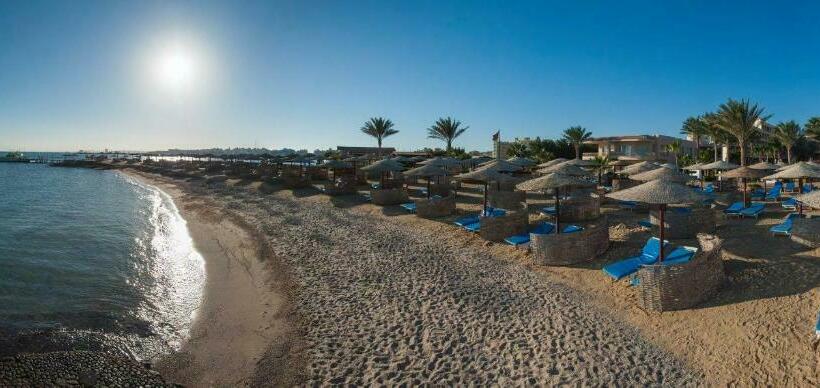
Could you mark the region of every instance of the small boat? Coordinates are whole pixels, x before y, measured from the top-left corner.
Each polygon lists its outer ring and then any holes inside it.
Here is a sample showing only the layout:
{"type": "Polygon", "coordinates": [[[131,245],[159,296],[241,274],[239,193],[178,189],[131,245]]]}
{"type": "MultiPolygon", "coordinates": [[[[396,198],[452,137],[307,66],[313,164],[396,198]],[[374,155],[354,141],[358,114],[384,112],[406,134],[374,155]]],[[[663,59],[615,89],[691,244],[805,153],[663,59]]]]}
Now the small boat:
{"type": "Polygon", "coordinates": [[[7,153],[4,157],[0,157],[0,162],[12,162],[25,163],[30,161],[24,157],[24,154],[18,151],[14,151],[16,152],[11,152],[7,153]]]}

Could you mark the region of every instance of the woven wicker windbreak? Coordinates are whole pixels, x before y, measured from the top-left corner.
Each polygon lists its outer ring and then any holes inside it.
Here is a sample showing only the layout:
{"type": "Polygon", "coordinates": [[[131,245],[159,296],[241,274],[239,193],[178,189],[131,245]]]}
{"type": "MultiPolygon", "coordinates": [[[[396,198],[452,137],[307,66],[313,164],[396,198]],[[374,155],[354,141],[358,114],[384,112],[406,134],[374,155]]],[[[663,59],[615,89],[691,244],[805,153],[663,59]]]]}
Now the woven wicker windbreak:
{"type": "Polygon", "coordinates": [[[406,190],[402,188],[393,188],[389,189],[371,189],[370,191],[372,203],[378,205],[396,205],[408,202],[408,196],[406,190]]]}
{"type": "Polygon", "coordinates": [[[455,196],[452,194],[442,198],[420,199],[414,200],[416,207],[416,216],[424,218],[434,218],[443,217],[452,214],[456,208],[455,196]]]}
{"type": "Polygon", "coordinates": [[[489,241],[502,242],[507,237],[527,232],[528,216],[526,210],[520,211],[508,211],[504,216],[490,217],[480,217],[480,228],[479,233],[482,238],[489,241]]]}
{"type": "Polygon", "coordinates": [[[607,218],[603,218],[600,222],[590,225],[586,225],[583,230],[570,233],[530,234],[530,245],[535,263],[541,265],[567,265],[590,261],[607,250],[609,245],[609,226],[607,218]]]}
{"type": "Polygon", "coordinates": [[[697,305],[715,296],[726,279],[722,257],[722,240],[713,235],[699,234],[698,238],[701,248],[689,262],[681,264],[671,265],[655,264],[642,266],[637,273],[639,284],[638,289],[640,305],[643,309],[662,312],[686,309],[697,305]]]}

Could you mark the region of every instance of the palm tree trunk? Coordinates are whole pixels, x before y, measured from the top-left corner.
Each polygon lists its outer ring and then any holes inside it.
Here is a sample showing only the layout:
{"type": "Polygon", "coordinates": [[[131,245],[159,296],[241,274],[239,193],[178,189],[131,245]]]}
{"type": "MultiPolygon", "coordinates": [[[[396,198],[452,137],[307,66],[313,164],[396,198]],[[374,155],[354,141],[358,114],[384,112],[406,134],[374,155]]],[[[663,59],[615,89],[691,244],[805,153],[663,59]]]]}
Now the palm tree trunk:
{"type": "Polygon", "coordinates": [[[746,156],[745,158],[746,152],[746,144],[745,139],[737,139],[740,141],[738,141],[740,149],[740,165],[745,167],[746,163],[746,156]]]}
{"type": "Polygon", "coordinates": [[[575,144],[574,146],[576,155],[576,159],[580,159],[580,146],[579,144],[575,144]]]}
{"type": "Polygon", "coordinates": [[[452,139],[448,139],[447,141],[446,150],[448,153],[450,152],[452,148],[451,143],[452,143],[452,139]]]}
{"type": "Polygon", "coordinates": [[[790,146],[789,146],[785,148],[787,148],[787,158],[788,164],[791,164],[792,162],[792,147],[790,146]]]}
{"type": "Polygon", "coordinates": [[[717,162],[718,160],[718,144],[715,142],[713,142],[714,156],[714,160],[712,161],[717,162]]]}

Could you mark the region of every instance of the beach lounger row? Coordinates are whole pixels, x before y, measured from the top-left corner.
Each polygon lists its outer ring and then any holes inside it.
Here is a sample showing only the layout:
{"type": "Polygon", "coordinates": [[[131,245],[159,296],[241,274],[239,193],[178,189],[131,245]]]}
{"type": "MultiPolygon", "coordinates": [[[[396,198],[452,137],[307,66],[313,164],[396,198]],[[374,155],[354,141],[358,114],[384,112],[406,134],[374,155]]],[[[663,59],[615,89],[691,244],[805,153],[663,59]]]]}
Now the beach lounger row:
{"type": "Polygon", "coordinates": [[[769,230],[773,235],[778,235],[789,236],[791,233],[793,219],[800,217],[798,213],[791,213],[786,216],[782,222],[776,225],[772,226],[769,230]]]}
{"type": "MultiPolygon", "coordinates": [[[[617,261],[607,265],[602,268],[603,272],[615,280],[618,280],[635,273],[643,265],[649,265],[657,263],[660,254],[661,244],[658,238],[652,237],[646,243],[642,249],[640,255],[617,261]]],[[[665,265],[672,265],[685,263],[692,259],[697,252],[697,248],[685,246],[674,247],[668,241],[664,241],[663,248],[667,253],[662,264],[665,265]]]]}
{"type": "MultiPolygon", "coordinates": [[[[554,232],[555,228],[555,224],[548,222],[544,222],[539,224],[528,232],[508,237],[504,241],[508,244],[516,246],[528,244],[530,240],[530,234],[549,234],[554,232]]],[[[583,227],[575,225],[567,225],[561,232],[566,234],[576,232],[583,230],[583,227]]]]}
{"type": "MultiPolygon", "coordinates": [[[[482,214],[478,215],[474,215],[466,216],[458,219],[453,223],[456,225],[462,227],[466,230],[473,232],[480,232],[480,218],[482,214]]],[[[483,215],[487,217],[500,217],[506,215],[506,210],[502,209],[487,208],[486,212],[483,215]]]]}
{"type": "Polygon", "coordinates": [[[737,202],[733,203],[723,211],[727,216],[751,217],[758,218],[761,213],[762,214],[765,209],[765,204],[761,203],[753,203],[748,207],[744,206],[743,202],[737,202]]]}

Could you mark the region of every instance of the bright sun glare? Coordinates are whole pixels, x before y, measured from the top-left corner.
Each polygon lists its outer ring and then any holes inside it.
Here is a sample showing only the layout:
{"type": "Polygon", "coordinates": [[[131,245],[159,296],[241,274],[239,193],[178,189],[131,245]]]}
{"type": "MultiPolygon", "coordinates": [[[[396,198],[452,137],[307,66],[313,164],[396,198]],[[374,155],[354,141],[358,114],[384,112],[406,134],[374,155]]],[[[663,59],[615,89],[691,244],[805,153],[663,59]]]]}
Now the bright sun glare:
{"type": "Polygon", "coordinates": [[[195,86],[200,76],[201,64],[193,50],[182,45],[177,44],[168,46],[163,49],[157,54],[154,64],[154,75],[159,87],[166,91],[176,95],[190,93],[195,86]]]}

